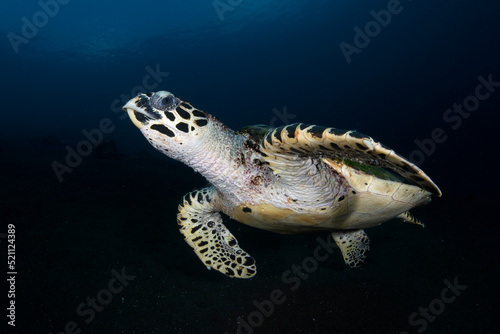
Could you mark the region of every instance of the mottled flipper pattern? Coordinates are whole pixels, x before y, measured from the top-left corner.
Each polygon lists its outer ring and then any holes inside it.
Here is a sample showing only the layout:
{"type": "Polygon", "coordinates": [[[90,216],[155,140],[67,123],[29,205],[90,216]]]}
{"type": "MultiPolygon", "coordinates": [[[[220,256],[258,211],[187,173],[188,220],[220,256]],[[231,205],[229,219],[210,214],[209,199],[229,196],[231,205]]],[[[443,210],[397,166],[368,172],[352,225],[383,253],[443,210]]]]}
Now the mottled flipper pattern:
{"type": "Polygon", "coordinates": [[[216,208],[214,208],[214,203],[217,199],[217,195],[212,187],[207,188],[189,193],[184,196],[179,207],[179,212],[177,218],[180,230],[186,241],[193,249],[202,262],[206,265],[208,269],[213,268],[230,277],[245,278],[249,278],[255,275],[256,271],[255,260],[240,248],[236,239],[223,224],[221,216],[216,208]]]}
{"type": "Polygon", "coordinates": [[[345,263],[352,267],[358,267],[362,265],[369,251],[369,238],[367,234],[362,230],[351,230],[353,231],[337,232],[332,232],[331,234],[338,247],[339,247],[342,253],[345,263]]]}

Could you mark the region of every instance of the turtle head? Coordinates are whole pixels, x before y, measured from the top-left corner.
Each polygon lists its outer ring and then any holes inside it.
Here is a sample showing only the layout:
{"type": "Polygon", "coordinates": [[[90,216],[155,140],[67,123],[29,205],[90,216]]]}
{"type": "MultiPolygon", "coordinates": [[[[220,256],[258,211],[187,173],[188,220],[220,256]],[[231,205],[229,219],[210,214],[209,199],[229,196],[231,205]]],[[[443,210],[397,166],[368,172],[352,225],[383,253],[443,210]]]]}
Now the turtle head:
{"type": "Polygon", "coordinates": [[[193,141],[199,139],[199,136],[203,134],[209,121],[207,114],[178,98],[169,92],[163,91],[159,91],[155,93],[141,93],[127,102],[123,108],[128,114],[133,123],[137,126],[152,145],[166,154],[169,155],[174,152],[185,149],[190,146],[193,141]]]}

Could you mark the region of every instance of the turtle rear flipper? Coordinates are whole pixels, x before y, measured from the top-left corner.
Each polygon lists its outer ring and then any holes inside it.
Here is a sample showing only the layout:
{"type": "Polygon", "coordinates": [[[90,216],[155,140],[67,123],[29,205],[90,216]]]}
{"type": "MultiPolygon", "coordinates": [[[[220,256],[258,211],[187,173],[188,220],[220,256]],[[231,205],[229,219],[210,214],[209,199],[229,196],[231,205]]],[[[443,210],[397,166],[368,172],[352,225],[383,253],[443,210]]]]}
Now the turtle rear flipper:
{"type": "Polygon", "coordinates": [[[179,212],[177,218],[180,230],[188,244],[192,247],[196,254],[205,265],[209,269],[213,268],[230,277],[249,278],[255,275],[256,271],[255,260],[240,248],[236,239],[223,224],[221,216],[213,206],[217,196],[214,189],[211,187],[189,193],[184,196],[179,207],[179,212]]]}
{"type": "Polygon", "coordinates": [[[418,219],[413,216],[407,211],[398,215],[397,217],[405,222],[412,223],[410,224],[420,225],[421,227],[425,227],[425,225],[418,219]]]}
{"type": "Polygon", "coordinates": [[[361,266],[363,263],[369,251],[369,238],[367,234],[362,230],[345,231],[339,232],[332,232],[331,234],[334,240],[341,251],[345,262],[347,264],[352,268],[361,266]]]}

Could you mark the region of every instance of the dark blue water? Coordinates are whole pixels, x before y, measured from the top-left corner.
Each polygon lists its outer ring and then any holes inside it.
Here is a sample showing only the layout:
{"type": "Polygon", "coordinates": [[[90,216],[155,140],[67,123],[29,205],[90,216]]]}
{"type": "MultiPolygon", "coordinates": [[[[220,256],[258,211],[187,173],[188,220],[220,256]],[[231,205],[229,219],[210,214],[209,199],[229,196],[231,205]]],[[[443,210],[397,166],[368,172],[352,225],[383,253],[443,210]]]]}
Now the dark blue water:
{"type": "MultiPolygon", "coordinates": [[[[16,225],[16,266],[15,327],[6,325],[12,333],[222,333],[358,333],[495,333],[498,292],[495,285],[498,187],[497,164],[500,99],[500,4],[494,1],[290,1],[208,0],[186,1],[105,1],[45,0],[38,1],[5,1],[0,4],[1,110],[0,153],[2,228],[0,235],[2,254],[7,254],[7,224],[16,225]],[[360,270],[347,270],[337,252],[310,273],[295,291],[283,281],[282,274],[314,253],[319,235],[284,236],[256,230],[233,221],[227,223],[244,248],[257,259],[259,274],[250,281],[233,280],[205,269],[179,235],[175,220],[178,200],[187,192],[206,185],[204,178],[154,151],[120,108],[132,95],[149,90],[167,90],[216,117],[233,129],[256,123],[278,126],[298,122],[357,130],[383,142],[423,168],[441,188],[445,196],[414,212],[427,223],[424,230],[392,221],[369,231],[373,247],[368,263],[360,270]],[[108,282],[124,268],[133,279],[91,313],[86,298],[107,298],[108,282]],[[256,307],[278,289],[285,298],[265,312],[256,307]],[[87,138],[86,133],[94,134],[88,155],[68,158],[87,138]],[[446,291],[444,281],[467,288],[446,291]]],[[[8,285],[1,295],[7,299],[8,285]]]]}

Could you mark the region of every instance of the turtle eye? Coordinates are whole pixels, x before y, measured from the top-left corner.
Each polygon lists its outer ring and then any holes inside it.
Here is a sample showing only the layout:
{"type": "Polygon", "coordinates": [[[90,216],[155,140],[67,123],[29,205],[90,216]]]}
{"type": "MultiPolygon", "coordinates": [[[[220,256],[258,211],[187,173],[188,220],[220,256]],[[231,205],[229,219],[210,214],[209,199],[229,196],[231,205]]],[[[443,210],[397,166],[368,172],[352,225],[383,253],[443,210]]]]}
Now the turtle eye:
{"type": "Polygon", "coordinates": [[[172,96],[167,96],[169,97],[163,97],[163,98],[159,100],[159,106],[162,107],[168,107],[174,104],[174,100],[172,96]]]}
{"type": "Polygon", "coordinates": [[[173,96],[174,95],[162,96],[158,96],[154,95],[152,99],[151,103],[154,108],[161,110],[168,110],[175,109],[179,103],[178,99],[173,96]]]}

